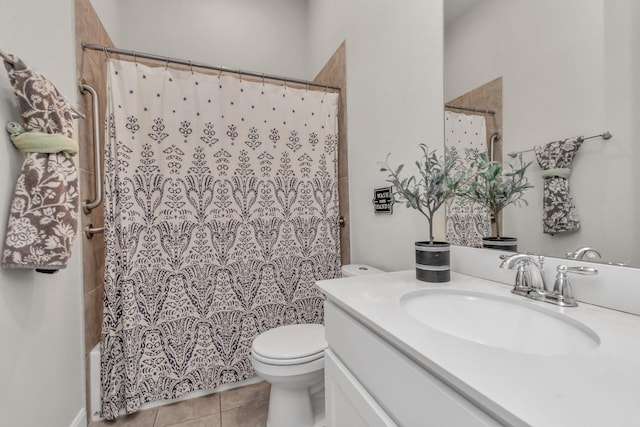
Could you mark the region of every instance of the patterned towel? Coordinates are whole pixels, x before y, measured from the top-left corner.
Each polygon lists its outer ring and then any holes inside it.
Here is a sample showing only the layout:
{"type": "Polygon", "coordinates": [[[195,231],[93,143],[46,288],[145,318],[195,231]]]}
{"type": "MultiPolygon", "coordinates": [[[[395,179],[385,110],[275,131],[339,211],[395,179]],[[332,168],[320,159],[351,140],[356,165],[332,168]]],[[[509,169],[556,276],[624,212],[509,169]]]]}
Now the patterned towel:
{"type": "Polygon", "coordinates": [[[544,145],[535,147],[536,158],[542,170],[542,175],[544,179],[543,208],[543,232],[547,234],[553,234],[578,230],[580,226],[579,218],[569,190],[568,178],[570,173],[570,168],[574,158],[583,141],[577,138],[551,142],[544,145]]]}
{"type": "MultiPolygon", "coordinates": [[[[27,153],[14,192],[4,245],[2,264],[5,268],[35,269],[40,272],[51,273],[66,267],[77,230],[79,200],[77,171],[71,155],[65,152],[55,153],[27,153]]],[[[13,64],[5,62],[5,66],[18,101],[24,128],[28,131],[57,134],[72,138],[73,122],[70,106],[52,83],[35,71],[26,66],[19,58],[12,56],[13,64]]]]}

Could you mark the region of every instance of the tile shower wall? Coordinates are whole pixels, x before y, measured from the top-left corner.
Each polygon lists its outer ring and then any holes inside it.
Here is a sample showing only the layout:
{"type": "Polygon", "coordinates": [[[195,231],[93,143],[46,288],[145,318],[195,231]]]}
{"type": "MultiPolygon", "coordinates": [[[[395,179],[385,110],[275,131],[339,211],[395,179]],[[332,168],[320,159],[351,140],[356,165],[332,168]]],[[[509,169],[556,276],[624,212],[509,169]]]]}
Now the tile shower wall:
{"type": "MultiPolygon", "coordinates": [[[[82,49],[81,42],[85,42],[113,46],[112,41],[104,29],[89,0],[75,0],[75,36],[77,77],[95,89],[100,101],[98,118],[104,118],[106,107],[106,78],[104,65],[105,53],[96,51],[82,49]]],[[[91,239],[87,239],[82,232],[79,237],[83,239],[84,324],[85,338],[85,368],[87,383],[87,416],[91,419],[89,400],[90,388],[88,384],[89,374],[89,352],[99,342],[103,310],[104,252],[103,234],[97,234],[91,239]]],[[[94,165],[93,116],[92,99],[89,93],[84,94],[80,92],[77,94],[79,107],[88,114],[85,120],[78,120],[78,140],[80,145],[79,162],[81,193],[81,200],[94,200],[94,165]]],[[[88,215],[82,213],[81,229],[90,224],[101,227],[103,223],[103,208],[101,204],[88,215]]],[[[102,138],[103,123],[99,123],[100,134],[102,138]]]]}
{"type": "Polygon", "coordinates": [[[349,209],[349,188],[348,169],[347,118],[346,55],[346,49],[345,42],[343,42],[316,77],[314,81],[333,86],[341,87],[339,102],[339,113],[338,122],[339,134],[338,171],[340,210],[340,216],[344,218],[345,222],[340,232],[341,250],[341,261],[343,265],[350,263],[350,232],[349,209]]]}

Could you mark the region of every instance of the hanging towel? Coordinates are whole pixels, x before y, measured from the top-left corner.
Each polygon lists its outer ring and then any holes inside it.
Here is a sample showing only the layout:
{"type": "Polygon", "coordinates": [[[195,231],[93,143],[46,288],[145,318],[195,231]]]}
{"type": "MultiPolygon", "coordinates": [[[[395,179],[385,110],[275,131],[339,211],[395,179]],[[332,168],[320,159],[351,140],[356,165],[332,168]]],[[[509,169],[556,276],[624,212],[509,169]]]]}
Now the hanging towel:
{"type": "Polygon", "coordinates": [[[578,230],[580,226],[579,218],[569,190],[568,178],[570,174],[570,168],[574,158],[583,141],[576,138],[572,138],[548,143],[542,146],[535,146],[536,158],[542,170],[542,175],[544,179],[543,194],[543,232],[547,234],[553,234],[578,230]]]}
{"type": "Polygon", "coordinates": [[[51,82],[25,64],[17,57],[10,55],[13,63],[5,62],[10,81],[18,101],[24,130],[12,123],[8,127],[15,145],[26,153],[19,177],[16,184],[7,227],[2,260],[2,265],[7,268],[35,269],[40,272],[51,273],[66,267],[77,230],[79,199],[77,170],[70,153],[77,152],[77,144],[72,144],[73,120],[70,106],[51,82]],[[56,134],[48,137],[41,134],[56,134]]]}
{"type": "Polygon", "coordinates": [[[21,151],[27,153],[54,153],[65,152],[74,155],[78,153],[78,145],[76,141],[61,134],[51,134],[39,132],[26,132],[22,126],[15,122],[10,122],[7,126],[7,130],[11,131],[11,140],[15,147],[21,151]]]}

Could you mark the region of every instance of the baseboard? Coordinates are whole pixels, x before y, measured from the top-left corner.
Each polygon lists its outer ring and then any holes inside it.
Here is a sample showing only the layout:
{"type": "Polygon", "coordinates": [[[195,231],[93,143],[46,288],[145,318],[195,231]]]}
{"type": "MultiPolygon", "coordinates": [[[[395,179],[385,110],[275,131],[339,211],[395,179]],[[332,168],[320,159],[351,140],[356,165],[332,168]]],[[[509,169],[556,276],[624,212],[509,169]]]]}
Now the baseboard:
{"type": "Polygon", "coordinates": [[[87,427],[86,420],[86,412],[85,408],[81,408],[79,412],[72,422],[71,421],[70,427],[87,427]]]}

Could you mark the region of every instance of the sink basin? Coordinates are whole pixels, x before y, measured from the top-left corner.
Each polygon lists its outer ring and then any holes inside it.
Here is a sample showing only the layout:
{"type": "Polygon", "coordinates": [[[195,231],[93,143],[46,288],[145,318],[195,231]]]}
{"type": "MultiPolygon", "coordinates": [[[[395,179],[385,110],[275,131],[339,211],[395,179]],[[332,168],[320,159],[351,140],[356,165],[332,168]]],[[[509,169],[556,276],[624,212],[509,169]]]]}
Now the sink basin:
{"type": "Polygon", "coordinates": [[[484,345],[524,353],[542,355],[555,355],[587,352],[597,347],[600,341],[596,333],[585,325],[560,313],[537,306],[525,299],[521,301],[479,292],[434,289],[414,291],[403,295],[400,300],[401,307],[418,321],[441,332],[484,345]]]}

